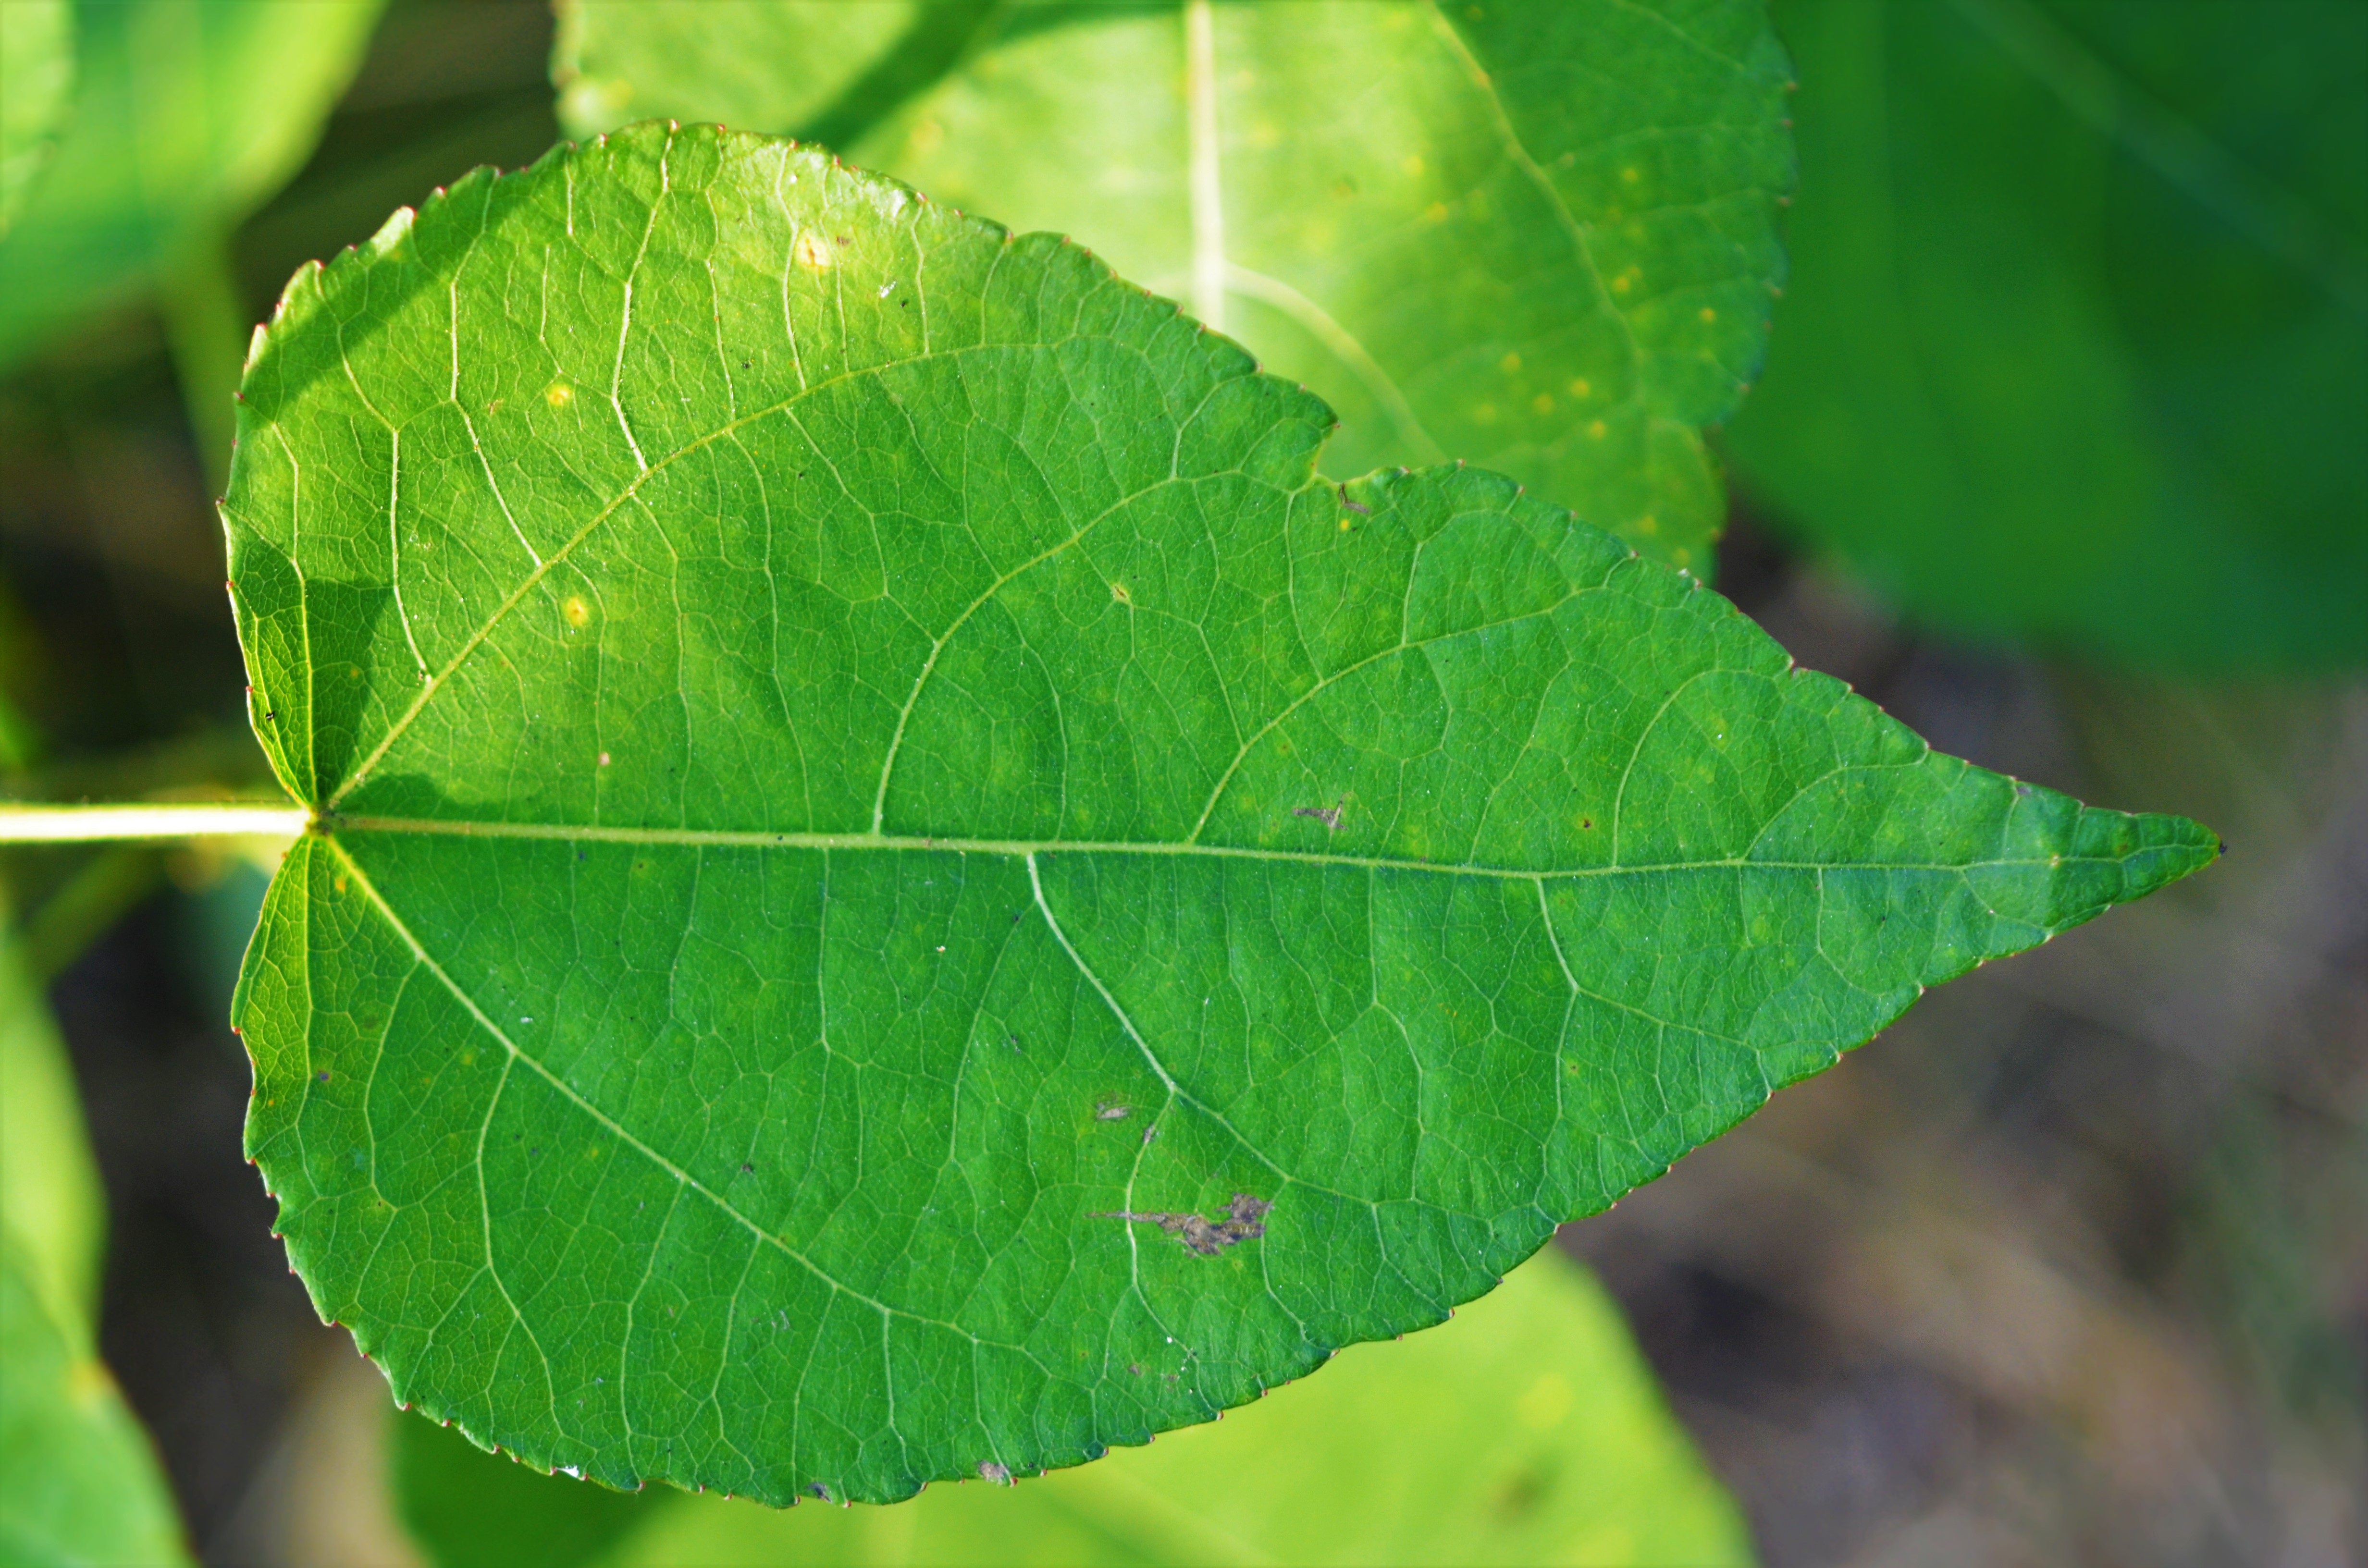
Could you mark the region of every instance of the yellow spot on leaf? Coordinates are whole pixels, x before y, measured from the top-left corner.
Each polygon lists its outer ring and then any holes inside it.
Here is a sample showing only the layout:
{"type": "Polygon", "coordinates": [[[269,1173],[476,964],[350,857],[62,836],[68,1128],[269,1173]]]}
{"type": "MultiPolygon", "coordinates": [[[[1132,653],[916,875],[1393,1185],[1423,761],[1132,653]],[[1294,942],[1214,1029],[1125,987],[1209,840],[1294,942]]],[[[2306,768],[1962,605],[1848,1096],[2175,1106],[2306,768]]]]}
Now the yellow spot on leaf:
{"type": "Polygon", "coordinates": [[[1492,403],[1484,403],[1474,409],[1474,416],[1476,422],[1485,425],[1494,423],[1497,416],[1497,406],[1492,403]]]}
{"type": "Polygon", "coordinates": [[[1536,413],[1543,415],[1549,413],[1554,405],[1554,400],[1551,394],[1541,392],[1532,399],[1531,406],[1536,413]]]}
{"type": "Polygon", "coordinates": [[[1638,517],[1634,525],[1636,531],[1641,534],[1650,536],[1657,532],[1657,519],[1653,514],[1646,514],[1638,517]]]}
{"type": "Polygon", "coordinates": [[[1572,381],[1568,385],[1568,391],[1573,397],[1584,399],[1591,395],[1591,384],[1586,378],[1578,378],[1572,381]]]}
{"type": "Polygon", "coordinates": [[[592,610],[582,596],[571,595],[563,603],[561,608],[563,616],[573,628],[581,629],[587,625],[592,618],[592,610]]]}
{"type": "Polygon", "coordinates": [[[1449,210],[1445,203],[1434,200],[1426,210],[1425,216],[1429,222],[1443,222],[1449,216],[1449,210]]]}
{"type": "Polygon", "coordinates": [[[1509,374],[1520,371],[1522,362],[1519,352],[1508,352],[1500,361],[1498,366],[1503,372],[1509,374]]]}
{"type": "Polygon", "coordinates": [[[1588,428],[1588,433],[1591,438],[1601,439],[1606,436],[1608,427],[1603,420],[1598,419],[1590,423],[1588,428]]]}
{"type": "Polygon", "coordinates": [[[1639,170],[1633,166],[1622,168],[1621,176],[1623,182],[1632,185],[1637,183],[1641,177],[1639,170]]]}
{"type": "Polygon", "coordinates": [[[793,248],[798,264],[813,271],[828,270],[834,264],[834,260],[824,236],[810,231],[800,235],[793,248]]]}
{"type": "Polygon", "coordinates": [[[1410,177],[1419,177],[1425,171],[1426,166],[1424,159],[1418,154],[1408,154],[1402,160],[1401,166],[1404,173],[1410,177]]]}
{"type": "Polygon", "coordinates": [[[1714,322],[1716,318],[1715,309],[1705,307],[1699,312],[1699,319],[1706,324],[1714,322]]]}
{"type": "Polygon", "coordinates": [[[1624,294],[1630,291],[1634,281],[1633,270],[1617,275],[1611,281],[1611,287],[1615,293],[1624,294]]]}
{"type": "Polygon", "coordinates": [[[564,380],[554,380],[544,389],[543,397],[547,403],[554,409],[564,408],[571,403],[575,394],[573,386],[564,380]]]}
{"type": "Polygon", "coordinates": [[[1112,582],[1110,585],[1112,597],[1116,602],[1132,605],[1132,599],[1130,592],[1122,583],[1112,582]]]}

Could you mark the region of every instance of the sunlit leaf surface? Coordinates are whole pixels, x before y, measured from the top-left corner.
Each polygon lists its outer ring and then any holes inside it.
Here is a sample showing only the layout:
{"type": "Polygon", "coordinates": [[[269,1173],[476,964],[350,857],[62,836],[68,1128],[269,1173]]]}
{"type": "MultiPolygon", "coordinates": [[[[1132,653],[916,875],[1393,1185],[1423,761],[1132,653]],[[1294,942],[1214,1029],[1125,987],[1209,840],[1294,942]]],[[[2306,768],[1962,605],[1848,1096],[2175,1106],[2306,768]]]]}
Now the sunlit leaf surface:
{"type": "Polygon", "coordinates": [[[1018,238],[773,139],[656,125],[453,189],[324,270],[302,273],[248,372],[226,525],[256,728],[289,789],[321,812],[269,893],[236,1007],[258,1071],[248,1133],[300,1272],[411,1403],[542,1465],[760,1496],[895,1499],[929,1479],[1073,1464],[1245,1402],[1350,1344],[1438,1323],[1546,1240],[1879,1028],[1930,983],[2030,944],[2206,863],[2216,843],[2192,822],[2099,811],[1951,759],[1783,652],[1713,593],[1478,469],[1317,479],[1326,406],[1056,237],[1018,238]]]}
{"type": "Polygon", "coordinates": [[[808,83],[840,67],[829,4],[643,7],[581,0],[583,70],[638,83],[630,111],[820,137],[945,201],[1029,229],[1058,231],[1246,343],[1269,369],[1311,386],[1342,415],[1332,460],[1344,472],[1462,457],[1506,472],[1656,558],[1704,571],[1725,502],[1699,429],[1727,415],[1758,365],[1772,289],[1782,276],[1775,204],[1792,180],[1783,61],[1759,0],[1503,0],[1456,6],[1348,0],[1134,6],[1019,4],[937,10],[898,49],[960,63],[871,130],[848,114],[821,123],[808,83]]]}
{"type": "Polygon", "coordinates": [[[14,0],[0,7],[0,236],[5,236],[39,172],[46,165],[69,101],[74,74],[74,12],[67,0],[14,0]]]}
{"type": "Polygon", "coordinates": [[[660,1489],[628,1497],[505,1462],[423,1421],[404,1420],[396,1432],[400,1499],[415,1534],[438,1568],[824,1564],[845,1568],[1043,1562],[1130,1568],[1168,1563],[1623,1564],[1732,1564],[1751,1557],[1740,1518],[1666,1410],[1611,1301],[1583,1271],[1550,1248],[1510,1275],[1501,1289],[1404,1344],[1351,1348],[1317,1376],[1201,1427],[1090,1466],[1006,1488],[989,1479],[935,1488],[894,1509],[799,1508],[787,1514],[660,1489]]]}

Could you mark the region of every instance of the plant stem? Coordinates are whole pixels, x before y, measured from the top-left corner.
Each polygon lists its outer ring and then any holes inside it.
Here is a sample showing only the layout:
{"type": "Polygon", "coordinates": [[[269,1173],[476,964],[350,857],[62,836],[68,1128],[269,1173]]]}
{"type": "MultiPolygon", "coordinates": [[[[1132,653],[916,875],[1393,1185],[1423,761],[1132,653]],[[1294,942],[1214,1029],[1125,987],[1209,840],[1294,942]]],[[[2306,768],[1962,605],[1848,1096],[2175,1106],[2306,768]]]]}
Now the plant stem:
{"type": "Polygon", "coordinates": [[[209,802],[81,805],[0,804],[0,843],[46,843],[173,839],[225,835],[294,837],[306,830],[311,814],[302,806],[264,802],[209,802]]]}

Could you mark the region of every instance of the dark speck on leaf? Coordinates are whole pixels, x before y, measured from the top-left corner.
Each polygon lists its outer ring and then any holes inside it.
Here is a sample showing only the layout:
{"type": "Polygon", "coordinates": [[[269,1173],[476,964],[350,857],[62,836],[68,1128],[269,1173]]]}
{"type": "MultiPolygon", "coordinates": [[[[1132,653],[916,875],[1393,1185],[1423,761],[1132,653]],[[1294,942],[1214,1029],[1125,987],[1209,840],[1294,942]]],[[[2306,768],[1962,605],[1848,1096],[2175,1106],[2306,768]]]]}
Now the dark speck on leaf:
{"type": "Polygon", "coordinates": [[[739,1168],[743,1174],[754,1174],[755,1168],[753,1164],[744,1162],[739,1168]]]}
{"type": "Polygon", "coordinates": [[[330,1081],[331,1075],[330,1071],[323,1070],[316,1074],[317,1080],[324,1083],[330,1081]]]}

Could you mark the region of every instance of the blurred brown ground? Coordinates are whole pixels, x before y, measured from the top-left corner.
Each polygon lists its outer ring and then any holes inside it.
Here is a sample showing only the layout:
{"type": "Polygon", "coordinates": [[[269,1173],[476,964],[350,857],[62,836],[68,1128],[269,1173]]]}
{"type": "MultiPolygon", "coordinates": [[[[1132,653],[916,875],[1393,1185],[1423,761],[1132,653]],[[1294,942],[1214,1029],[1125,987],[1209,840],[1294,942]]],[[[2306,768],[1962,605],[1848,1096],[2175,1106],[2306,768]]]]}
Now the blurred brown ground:
{"type": "MultiPolygon", "coordinates": [[[[1786,552],[1745,514],[1722,554],[1721,584],[1806,664],[1847,678],[1947,750],[2108,805],[2183,812],[2219,828],[2231,852],[2206,875],[1933,994],[1884,1036],[1562,1241],[1604,1273],[1708,1458],[1744,1500],[1770,1563],[2368,1564],[2368,685],[2180,689],[1907,635],[1865,598],[1786,552]]],[[[216,1563],[400,1562],[370,1465],[382,1397],[340,1333],[318,1325],[268,1231],[271,1208],[238,1152],[247,1069],[223,1018],[226,971],[258,882],[218,861],[75,851],[15,861],[20,908],[72,889],[48,936],[60,954],[101,916],[131,913],[59,976],[52,993],[80,1071],[113,1212],[103,1347],[162,1449],[198,1545],[216,1563]]],[[[0,389],[0,676],[47,739],[43,787],[59,795],[256,779],[216,531],[159,332],[135,312],[65,345],[0,389]]],[[[550,17],[534,0],[400,5],[313,165],[241,235],[240,271],[258,318],[296,263],[375,228],[386,210],[477,162],[524,163],[554,138],[543,67],[550,17]]]]}

